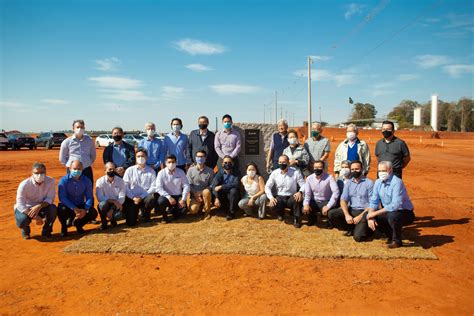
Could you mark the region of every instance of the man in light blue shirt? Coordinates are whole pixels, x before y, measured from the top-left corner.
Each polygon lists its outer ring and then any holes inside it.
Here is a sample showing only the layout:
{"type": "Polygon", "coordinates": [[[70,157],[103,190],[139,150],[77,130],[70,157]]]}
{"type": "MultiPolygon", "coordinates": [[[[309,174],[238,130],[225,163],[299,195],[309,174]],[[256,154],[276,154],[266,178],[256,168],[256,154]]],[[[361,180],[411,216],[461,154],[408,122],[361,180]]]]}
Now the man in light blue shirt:
{"type": "Polygon", "coordinates": [[[367,217],[368,225],[372,230],[377,229],[385,234],[388,238],[388,248],[397,248],[402,246],[402,227],[411,224],[414,220],[415,216],[413,210],[413,205],[409,198],[407,191],[402,180],[393,174],[393,169],[391,161],[383,161],[378,164],[378,174],[379,178],[375,183],[372,195],[371,195],[367,217]],[[381,208],[378,207],[381,203],[381,208]]]}
{"type": "Polygon", "coordinates": [[[171,126],[172,132],[166,135],[164,141],[164,146],[166,155],[175,155],[176,159],[177,168],[181,168],[185,173],[187,168],[192,162],[187,159],[188,141],[188,136],[180,132],[183,126],[182,122],[180,118],[173,118],[171,122],[171,126]]]}
{"type": "Polygon", "coordinates": [[[147,134],[147,137],[141,140],[138,144],[138,148],[145,148],[148,154],[147,158],[146,165],[154,169],[157,174],[161,169],[164,163],[165,156],[166,156],[164,144],[162,140],[156,137],[156,128],[154,123],[150,122],[145,124],[145,130],[147,134]]]}

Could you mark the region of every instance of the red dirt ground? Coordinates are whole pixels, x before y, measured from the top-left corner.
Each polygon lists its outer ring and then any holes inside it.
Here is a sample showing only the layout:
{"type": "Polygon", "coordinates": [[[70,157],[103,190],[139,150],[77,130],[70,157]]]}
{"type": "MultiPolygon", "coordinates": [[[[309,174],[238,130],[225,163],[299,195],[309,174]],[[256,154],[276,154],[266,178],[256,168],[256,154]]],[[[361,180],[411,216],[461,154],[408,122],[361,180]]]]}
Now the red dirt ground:
{"type": "MultiPolygon", "coordinates": [[[[0,186],[3,194],[0,203],[0,247],[2,272],[0,276],[0,314],[221,314],[387,314],[472,315],[474,311],[473,248],[473,224],[474,194],[471,180],[474,152],[474,135],[441,133],[442,139],[430,139],[430,133],[402,131],[397,134],[408,141],[412,154],[412,161],[403,175],[419,219],[412,227],[406,229],[407,234],[437,255],[440,260],[390,260],[318,259],[314,260],[280,257],[226,256],[173,256],[86,254],[66,254],[61,250],[77,238],[73,232],[67,240],[59,238],[59,222],[55,224],[53,241],[23,240],[14,222],[13,207],[18,183],[29,175],[32,162],[36,160],[47,163],[49,175],[57,180],[65,173],[57,159],[59,149],[47,150],[42,149],[0,152],[0,186]]],[[[328,129],[323,133],[333,139],[333,152],[346,131],[338,129],[328,129]]],[[[369,141],[372,153],[380,132],[363,130],[360,137],[369,141]]],[[[100,159],[94,166],[95,178],[103,173],[100,159]]],[[[39,235],[40,228],[33,225],[32,236],[39,235]]],[[[96,229],[96,225],[87,225],[86,230],[96,229]]]]}

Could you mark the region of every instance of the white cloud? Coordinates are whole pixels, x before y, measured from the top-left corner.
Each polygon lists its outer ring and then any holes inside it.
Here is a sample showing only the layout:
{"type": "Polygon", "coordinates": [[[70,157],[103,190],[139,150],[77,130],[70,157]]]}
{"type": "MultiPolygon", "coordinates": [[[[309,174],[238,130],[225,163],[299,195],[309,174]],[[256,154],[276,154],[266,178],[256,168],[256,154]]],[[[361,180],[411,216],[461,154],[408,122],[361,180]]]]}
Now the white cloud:
{"type": "Polygon", "coordinates": [[[220,54],[227,50],[225,47],[219,44],[211,43],[193,39],[182,39],[175,42],[174,45],[178,50],[186,52],[191,55],[209,55],[220,54]]]}
{"type": "Polygon", "coordinates": [[[121,62],[118,58],[114,57],[112,57],[108,58],[100,59],[93,61],[97,64],[95,68],[96,69],[104,71],[116,71],[121,63],[121,62]]]}
{"type": "Polygon", "coordinates": [[[16,101],[12,101],[6,100],[8,101],[0,101],[0,108],[3,110],[9,110],[17,112],[26,112],[30,109],[28,105],[21,102],[16,101]]]}
{"type": "Polygon", "coordinates": [[[184,92],[184,88],[183,87],[171,86],[163,86],[162,89],[162,97],[166,99],[178,99],[182,97],[184,92]]]}
{"type": "Polygon", "coordinates": [[[474,65],[470,64],[455,64],[451,65],[447,65],[443,67],[443,71],[449,75],[454,78],[458,78],[462,76],[460,75],[466,74],[470,74],[474,73],[474,65]]]}
{"type": "MultiPolygon", "coordinates": [[[[356,74],[352,73],[348,73],[346,72],[337,74],[325,69],[312,69],[311,76],[313,80],[318,81],[327,82],[331,82],[331,81],[335,83],[337,87],[341,87],[341,86],[353,84],[357,83],[357,78],[356,74]]],[[[293,75],[307,77],[308,70],[302,69],[294,72],[293,75]]]]}
{"type": "Polygon", "coordinates": [[[210,67],[206,66],[202,64],[189,64],[185,66],[186,68],[196,72],[204,72],[214,70],[210,67]]]}
{"type": "Polygon", "coordinates": [[[409,81],[418,79],[420,76],[417,74],[401,74],[397,76],[397,80],[400,81],[409,81]]]}
{"type": "Polygon", "coordinates": [[[326,56],[312,55],[313,56],[309,56],[314,60],[319,61],[327,61],[332,59],[334,57],[330,56],[326,56]]]}
{"type": "Polygon", "coordinates": [[[474,25],[474,16],[471,14],[448,14],[446,17],[448,22],[443,28],[447,29],[458,28],[462,28],[469,27],[474,25]]]}
{"type": "Polygon", "coordinates": [[[92,77],[87,79],[94,82],[99,86],[99,87],[113,89],[134,89],[139,87],[142,85],[141,81],[124,77],[103,76],[101,77],[92,77]]]}
{"type": "Polygon", "coordinates": [[[255,86],[246,85],[232,84],[221,84],[217,85],[210,85],[209,87],[215,92],[219,94],[227,95],[236,94],[250,94],[255,93],[261,91],[261,87],[255,86]]]}
{"type": "Polygon", "coordinates": [[[71,103],[69,102],[71,101],[60,99],[41,99],[40,102],[43,103],[53,105],[63,105],[71,103]]]}
{"type": "Polygon", "coordinates": [[[351,3],[345,7],[345,9],[344,18],[347,20],[351,18],[353,16],[357,14],[361,14],[364,10],[366,6],[361,4],[355,3],[351,3]]]}
{"type": "Polygon", "coordinates": [[[99,90],[104,93],[102,97],[107,99],[123,101],[147,101],[152,100],[154,99],[146,95],[141,91],[135,90],[99,90]]]}
{"type": "Polygon", "coordinates": [[[428,55],[419,55],[414,58],[414,63],[418,65],[419,67],[424,68],[432,68],[444,65],[452,62],[451,58],[447,56],[441,55],[432,55],[426,54],[428,55]]]}

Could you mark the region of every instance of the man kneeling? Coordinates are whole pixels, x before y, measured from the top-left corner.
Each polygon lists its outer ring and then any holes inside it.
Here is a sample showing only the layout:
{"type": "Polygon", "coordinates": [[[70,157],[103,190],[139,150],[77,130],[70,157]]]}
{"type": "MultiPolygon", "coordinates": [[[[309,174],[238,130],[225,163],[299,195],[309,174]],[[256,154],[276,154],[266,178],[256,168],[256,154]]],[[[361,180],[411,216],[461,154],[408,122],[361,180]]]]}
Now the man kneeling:
{"type": "Polygon", "coordinates": [[[105,175],[100,178],[96,181],[96,195],[99,202],[98,209],[101,220],[101,225],[100,230],[104,230],[107,229],[107,221],[110,220],[112,226],[117,226],[117,220],[122,219],[122,214],[123,204],[125,200],[125,184],[122,178],[116,175],[116,170],[114,162],[107,162],[105,165],[105,175]]]}

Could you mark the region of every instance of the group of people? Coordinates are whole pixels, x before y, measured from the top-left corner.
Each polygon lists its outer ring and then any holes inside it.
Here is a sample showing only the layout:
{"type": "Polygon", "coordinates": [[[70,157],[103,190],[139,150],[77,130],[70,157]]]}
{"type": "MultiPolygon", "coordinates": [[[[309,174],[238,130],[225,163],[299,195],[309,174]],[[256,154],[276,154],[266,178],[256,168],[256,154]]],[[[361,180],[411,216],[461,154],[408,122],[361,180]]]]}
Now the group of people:
{"type": "Polygon", "coordinates": [[[208,129],[209,119],[204,116],[198,117],[198,128],[187,135],[181,132],[183,126],[181,118],[171,119],[171,132],[162,140],[157,137],[155,123],[145,123],[147,136],[135,147],[123,141],[124,131],[119,126],[112,129],[113,142],[103,152],[104,174],[95,183],[97,209],[94,202],[92,165],[97,157],[93,139],[85,133],[85,123],[81,119],[73,122],[73,134],[61,144],[59,160],[66,168],[66,175],[60,179],[58,186],[59,205],[54,206],[55,180],[46,175],[46,165],[38,162],[33,163],[31,176],[20,183],[14,208],[16,223],[25,239],[30,239],[30,224],[33,220],[39,225],[43,225],[42,236],[50,239],[54,222],[57,216],[61,224],[61,236],[67,236],[69,227],[74,226],[79,234],[84,233],[84,225],[100,216],[100,230],[106,230],[110,226],[116,226],[118,220],[125,219],[126,226],[134,226],[139,222],[150,222],[153,213],[161,219],[161,223],[168,223],[188,214],[202,213],[204,219],[211,218],[211,209],[223,209],[227,220],[234,220],[240,208],[244,215],[263,219],[273,215],[280,221],[285,221],[285,211],[290,211],[292,224],[299,229],[304,221],[309,225],[339,229],[359,242],[369,240],[374,231],[379,230],[387,236],[389,249],[402,246],[402,227],[414,221],[413,207],[402,180],[402,170],[410,162],[410,154],[406,143],[394,135],[394,124],[388,120],[382,123],[383,138],[377,142],[375,151],[378,161],[377,179],[375,183],[366,177],[369,171],[371,155],[367,143],[359,138],[357,126],[351,124],[347,127],[345,140],[337,146],[334,162],[334,176],[329,174],[327,161],[331,151],[329,140],[322,135],[323,129],[319,122],[311,125],[311,137],[301,145],[297,132],[289,129],[286,120],[278,121],[278,130],[273,134],[266,162],[268,177],[261,173],[255,162],[246,164],[242,178],[238,158],[241,147],[241,135],[233,126],[232,117],[227,114],[222,117],[223,129],[215,134],[208,129]]]}

